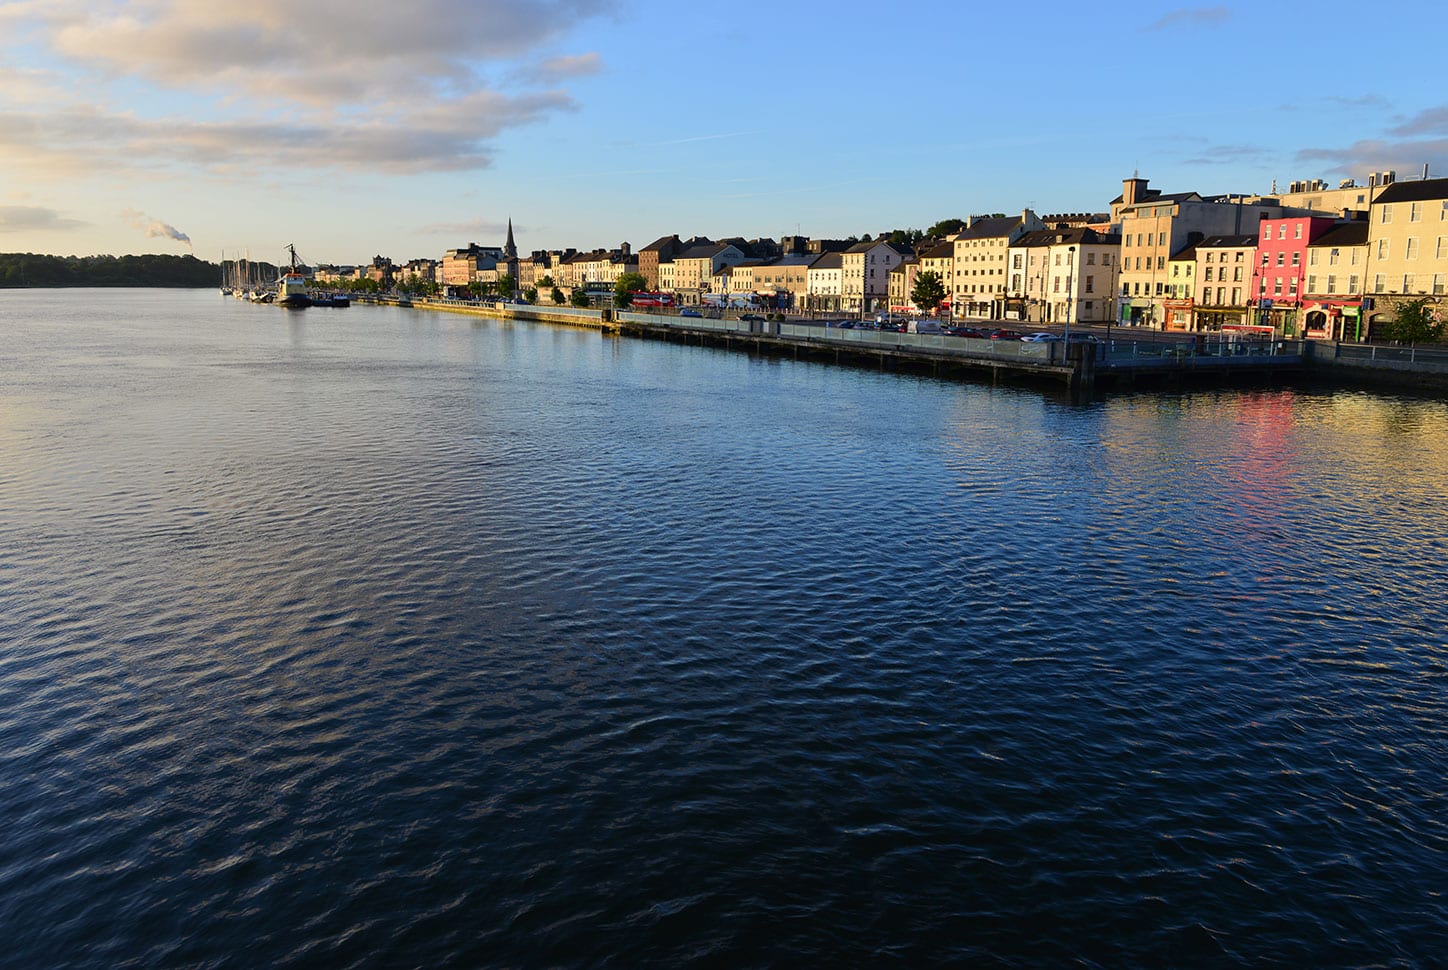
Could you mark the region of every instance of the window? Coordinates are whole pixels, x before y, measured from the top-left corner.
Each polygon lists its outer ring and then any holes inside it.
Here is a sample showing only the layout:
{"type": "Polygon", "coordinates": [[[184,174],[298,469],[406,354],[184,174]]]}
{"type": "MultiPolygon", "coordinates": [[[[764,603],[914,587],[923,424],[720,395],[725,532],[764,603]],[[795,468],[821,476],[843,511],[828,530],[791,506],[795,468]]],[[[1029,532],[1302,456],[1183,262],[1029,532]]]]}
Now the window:
{"type": "Polygon", "coordinates": [[[1413,292],[1414,280],[1414,274],[1409,273],[1403,275],[1401,293],[1406,294],[1413,292]]]}
{"type": "Polygon", "coordinates": [[[1262,255],[1262,266],[1269,266],[1270,254],[1264,252],[1262,255]]]}
{"type": "Polygon", "coordinates": [[[1096,261],[1096,253],[1092,252],[1088,252],[1086,260],[1086,265],[1095,265],[1096,261]]]}
{"type": "Polygon", "coordinates": [[[1420,222],[1422,217],[1422,202],[1411,202],[1410,209],[1409,222],[1420,222]]]}
{"type": "Polygon", "coordinates": [[[1355,275],[1350,275],[1349,279],[1349,283],[1347,291],[1350,294],[1359,292],[1359,286],[1358,277],[1355,275]]]}
{"type": "Polygon", "coordinates": [[[1301,264],[1301,252],[1292,252],[1292,265],[1298,268],[1301,264]]]}
{"type": "Polygon", "coordinates": [[[1314,293],[1318,292],[1316,288],[1316,276],[1309,276],[1307,280],[1307,293],[1314,293]]]}
{"type": "Polygon", "coordinates": [[[1225,281],[1227,272],[1227,268],[1224,266],[1218,267],[1217,278],[1218,281],[1225,281]]]}
{"type": "MultiPolygon", "coordinates": [[[[1337,278],[1330,274],[1327,278],[1327,284],[1326,293],[1333,294],[1337,292],[1336,283],[1337,278]]],[[[1309,288],[1311,291],[1311,286],[1309,288]]]]}
{"type": "Polygon", "coordinates": [[[1239,250],[1234,254],[1234,262],[1242,262],[1244,259],[1244,255],[1243,251],[1239,250]]]}
{"type": "Polygon", "coordinates": [[[1296,277],[1289,279],[1289,294],[1296,297],[1298,290],[1298,281],[1296,277]]]}
{"type": "Polygon", "coordinates": [[[1161,270],[1165,269],[1166,256],[1157,256],[1157,269],[1161,270]]]}
{"type": "Polygon", "coordinates": [[[1094,275],[1087,275],[1085,279],[1085,293],[1094,293],[1094,275]]]}
{"type": "Polygon", "coordinates": [[[1283,223],[1278,228],[1278,240],[1286,239],[1287,228],[1287,224],[1283,223]]]}
{"type": "Polygon", "coordinates": [[[1389,240],[1384,239],[1379,240],[1377,256],[1378,260],[1384,260],[1388,259],[1389,253],[1389,240]]]}
{"type": "Polygon", "coordinates": [[[1233,273],[1232,278],[1234,282],[1240,282],[1243,278],[1243,272],[1242,267],[1238,266],[1233,268],[1233,273]]]}
{"type": "Polygon", "coordinates": [[[1340,256],[1340,249],[1336,248],[1331,248],[1329,252],[1328,265],[1333,266],[1338,264],[1340,256]]]}
{"type": "Polygon", "coordinates": [[[1283,292],[1282,282],[1283,282],[1281,277],[1276,277],[1274,282],[1273,295],[1276,296],[1281,296],[1283,292]]]}
{"type": "Polygon", "coordinates": [[[1319,255],[1319,251],[1315,248],[1309,250],[1309,265],[1314,266],[1318,265],[1319,255]]]}
{"type": "Polygon", "coordinates": [[[1445,291],[1445,276],[1441,272],[1433,275],[1432,293],[1436,295],[1442,295],[1445,291]]]}
{"type": "Polygon", "coordinates": [[[1303,227],[1300,222],[1294,225],[1294,239],[1301,239],[1303,227]]]}
{"type": "Polygon", "coordinates": [[[1233,287],[1231,290],[1231,305],[1237,305],[1241,304],[1241,287],[1233,287]]]}
{"type": "Polygon", "coordinates": [[[1156,293],[1155,295],[1159,296],[1163,295],[1164,288],[1164,284],[1159,281],[1156,285],[1156,293]]]}
{"type": "Polygon", "coordinates": [[[1376,274],[1374,278],[1374,293],[1381,293],[1385,292],[1385,274],[1376,274]]]}
{"type": "Polygon", "coordinates": [[[1435,259],[1443,259],[1448,252],[1448,237],[1440,236],[1436,239],[1435,255],[1435,259]]]}
{"type": "Polygon", "coordinates": [[[1052,292],[1059,293],[1061,288],[1061,278],[1057,276],[1053,278],[1052,292]]]}
{"type": "Polygon", "coordinates": [[[1279,251],[1276,255],[1276,266],[1283,266],[1285,263],[1285,252],[1279,251]]]}
{"type": "Polygon", "coordinates": [[[1383,205],[1381,207],[1380,224],[1388,224],[1392,222],[1392,205],[1383,205]]]}
{"type": "Polygon", "coordinates": [[[1406,259],[1414,260],[1418,258],[1418,243],[1419,241],[1417,237],[1410,237],[1407,239],[1406,252],[1406,259]]]}
{"type": "Polygon", "coordinates": [[[1209,304],[1211,296],[1211,289],[1208,287],[1202,289],[1202,296],[1201,300],[1202,304],[1209,304]]]}

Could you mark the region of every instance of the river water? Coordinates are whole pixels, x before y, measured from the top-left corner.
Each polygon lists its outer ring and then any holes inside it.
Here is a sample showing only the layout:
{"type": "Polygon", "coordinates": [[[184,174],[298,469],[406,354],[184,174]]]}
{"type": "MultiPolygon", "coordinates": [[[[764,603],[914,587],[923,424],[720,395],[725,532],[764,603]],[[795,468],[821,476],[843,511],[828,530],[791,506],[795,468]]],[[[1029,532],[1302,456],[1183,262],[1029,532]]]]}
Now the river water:
{"type": "Polygon", "coordinates": [[[1448,583],[1448,407],[1438,401],[1294,390],[1123,396],[1081,406],[1049,394],[604,336],[585,330],[390,308],[284,311],[194,291],[0,291],[0,932],[7,966],[519,966],[764,965],[1430,966],[1448,954],[1448,583]]]}

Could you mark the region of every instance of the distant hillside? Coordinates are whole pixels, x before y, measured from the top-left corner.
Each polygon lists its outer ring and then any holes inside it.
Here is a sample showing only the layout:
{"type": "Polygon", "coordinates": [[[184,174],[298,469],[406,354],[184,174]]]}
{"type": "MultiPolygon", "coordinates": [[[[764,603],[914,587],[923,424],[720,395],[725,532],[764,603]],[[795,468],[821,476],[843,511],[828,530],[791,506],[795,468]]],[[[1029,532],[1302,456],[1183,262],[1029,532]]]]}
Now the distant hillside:
{"type": "Polygon", "coordinates": [[[66,257],[32,254],[0,253],[0,288],[11,287],[196,287],[219,286],[221,281],[221,266],[189,256],[149,255],[66,257]]]}

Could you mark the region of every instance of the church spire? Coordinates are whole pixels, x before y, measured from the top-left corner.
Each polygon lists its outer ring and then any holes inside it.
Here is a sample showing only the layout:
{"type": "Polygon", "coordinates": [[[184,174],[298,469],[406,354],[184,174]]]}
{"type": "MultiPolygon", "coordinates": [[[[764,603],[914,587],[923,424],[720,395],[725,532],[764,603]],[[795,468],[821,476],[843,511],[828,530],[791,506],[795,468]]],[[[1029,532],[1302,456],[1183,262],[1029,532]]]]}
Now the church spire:
{"type": "Polygon", "coordinates": [[[505,258],[513,259],[517,258],[517,252],[515,243],[511,217],[508,220],[507,236],[504,251],[505,258]]]}

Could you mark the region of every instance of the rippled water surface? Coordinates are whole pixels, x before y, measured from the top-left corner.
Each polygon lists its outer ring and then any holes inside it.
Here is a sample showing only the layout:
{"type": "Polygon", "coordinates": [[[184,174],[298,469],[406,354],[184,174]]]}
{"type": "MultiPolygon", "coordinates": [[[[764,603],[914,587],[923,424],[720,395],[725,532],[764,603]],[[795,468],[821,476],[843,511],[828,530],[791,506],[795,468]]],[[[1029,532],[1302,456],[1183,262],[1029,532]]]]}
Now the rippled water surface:
{"type": "Polygon", "coordinates": [[[1437,402],[1287,390],[1125,397],[1080,407],[1038,390],[994,388],[419,311],[361,307],[286,313],[191,291],[0,291],[0,936],[7,966],[933,965],[1441,966],[1448,951],[1448,581],[1448,408],[1437,402]]]}

